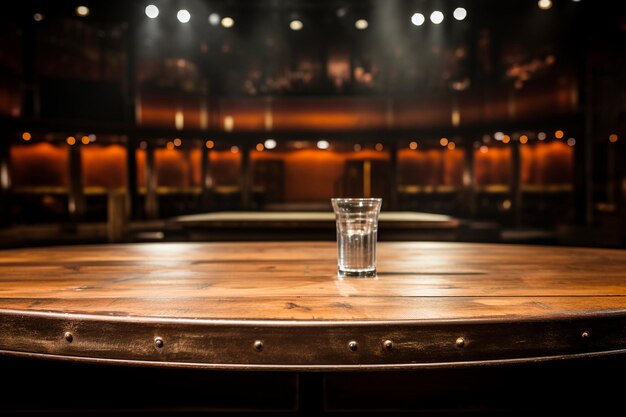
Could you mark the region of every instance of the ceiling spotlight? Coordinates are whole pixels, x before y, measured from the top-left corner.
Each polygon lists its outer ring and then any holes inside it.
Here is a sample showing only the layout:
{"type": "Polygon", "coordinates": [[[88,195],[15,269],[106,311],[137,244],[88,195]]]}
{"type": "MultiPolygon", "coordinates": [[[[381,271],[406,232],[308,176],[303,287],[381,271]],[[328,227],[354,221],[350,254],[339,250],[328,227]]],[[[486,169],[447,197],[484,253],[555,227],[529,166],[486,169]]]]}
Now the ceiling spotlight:
{"type": "Polygon", "coordinates": [[[221,25],[225,28],[229,28],[233,27],[235,22],[233,18],[229,17],[225,17],[221,19],[221,25]]]}
{"type": "Polygon", "coordinates": [[[494,139],[500,141],[503,139],[504,135],[504,133],[500,131],[494,133],[494,139]]]}
{"type": "Polygon", "coordinates": [[[276,148],[277,144],[277,142],[273,139],[268,139],[264,141],[264,145],[266,149],[270,150],[276,148]]]}
{"type": "Polygon", "coordinates": [[[220,24],[220,18],[219,14],[215,13],[211,13],[208,18],[208,21],[212,26],[216,26],[220,24]]]}
{"type": "Polygon", "coordinates": [[[337,9],[336,12],[337,17],[341,18],[345,17],[347,13],[347,9],[343,7],[341,7],[337,9]]]}
{"type": "Polygon", "coordinates": [[[416,26],[420,26],[425,23],[425,17],[423,14],[419,13],[414,13],[411,18],[411,20],[412,24],[416,26]]]}
{"type": "Polygon", "coordinates": [[[298,20],[292,20],[289,25],[291,30],[296,31],[300,31],[303,27],[303,25],[302,21],[298,20]]]}
{"type": "Polygon", "coordinates": [[[76,8],[76,14],[81,17],[85,17],[89,15],[90,11],[88,7],[81,5],[76,8]]]}
{"type": "Polygon", "coordinates": [[[461,7],[459,7],[455,9],[453,13],[453,16],[456,20],[461,21],[465,19],[467,15],[467,10],[461,7]]]}
{"type": "Polygon", "coordinates": [[[321,150],[325,150],[329,148],[330,147],[330,143],[328,141],[324,140],[319,140],[317,143],[317,148],[321,150]]]}
{"type": "Polygon", "coordinates": [[[182,23],[188,23],[190,20],[191,16],[188,10],[184,9],[182,9],[177,12],[177,19],[182,23]]]}
{"type": "Polygon", "coordinates": [[[550,0],[539,0],[538,3],[538,7],[542,10],[547,10],[551,8],[552,6],[552,1],[550,0]]]}
{"type": "Polygon", "coordinates": [[[145,7],[145,13],[147,17],[152,19],[156,18],[159,14],[159,10],[158,7],[152,4],[149,5],[145,7]]]}
{"type": "Polygon", "coordinates": [[[369,25],[367,20],[363,19],[359,19],[355,21],[355,28],[359,30],[363,30],[367,29],[369,25]]]}
{"type": "Polygon", "coordinates": [[[537,134],[537,138],[542,141],[546,139],[547,136],[545,132],[540,132],[537,134]]]}
{"type": "Polygon", "coordinates": [[[43,20],[44,19],[44,15],[40,13],[36,13],[33,15],[33,19],[37,22],[39,22],[43,20]]]}
{"type": "Polygon", "coordinates": [[[435,24],[439,24],[443,22],[444,18],[444,14],[440,11],[435,11],[431,13],[430,18],[431,22],[435,24]]]}

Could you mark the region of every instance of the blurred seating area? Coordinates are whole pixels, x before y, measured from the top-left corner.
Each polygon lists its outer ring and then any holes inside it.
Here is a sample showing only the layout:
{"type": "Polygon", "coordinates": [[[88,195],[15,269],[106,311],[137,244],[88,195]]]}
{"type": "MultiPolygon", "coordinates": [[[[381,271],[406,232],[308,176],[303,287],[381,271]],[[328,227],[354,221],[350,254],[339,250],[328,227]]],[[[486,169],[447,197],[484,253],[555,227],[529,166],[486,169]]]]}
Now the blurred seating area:
{"type": "Polygon", "coordinates": [[[3,246],[54,243],[188,239],[169,227],[171,218],[193,214],[227,212],[330,212],[330,197],[383,197],[383,212],[416,212],[451,216],[461,222],[453,240],[623,246],[626,234],[625,78],[626,51],[624,15],[617,5],[600,6],[589,1],[531,2],[486,0],[479,10],[461,1],[441,8],[441,22],[429,18],[436,2],[360,1],[233,2],[189,0],[185,5],[189,19],[178,20],[176,5],[154,5],[149,14],[143,4],[114,0],[104,4],[85,4],[81,14],[71,1],[50,5],[28,0],[0,18],[0,229],[3,246]],[[124,210],[111,203],[113,196],[122,195],[124,210]]]}

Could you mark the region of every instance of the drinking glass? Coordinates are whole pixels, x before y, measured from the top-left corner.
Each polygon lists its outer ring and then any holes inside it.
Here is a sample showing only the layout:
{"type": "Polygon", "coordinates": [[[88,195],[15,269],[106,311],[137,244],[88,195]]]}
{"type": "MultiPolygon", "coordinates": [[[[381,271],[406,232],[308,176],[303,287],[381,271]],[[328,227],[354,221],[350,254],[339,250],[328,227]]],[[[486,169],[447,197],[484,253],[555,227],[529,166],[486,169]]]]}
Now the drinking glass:
{"type": "Polygon", "coordinates": [[[376,250],[378,218],[382,203],[382,198],[332,198],[331,202],[335,213],[336,221],[338,248],[338,277],[376,277],[376,250]]]}

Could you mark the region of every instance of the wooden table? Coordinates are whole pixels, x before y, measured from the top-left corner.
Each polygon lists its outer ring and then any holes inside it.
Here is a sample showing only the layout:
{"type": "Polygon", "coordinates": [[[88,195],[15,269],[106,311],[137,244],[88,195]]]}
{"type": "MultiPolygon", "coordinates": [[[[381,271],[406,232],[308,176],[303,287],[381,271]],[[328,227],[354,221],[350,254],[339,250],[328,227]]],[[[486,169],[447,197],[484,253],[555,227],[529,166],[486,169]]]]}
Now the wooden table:
{"type": "MultiPolygon", "coordinates": [[[[306,371],[324,371],[325,396],[324,409],[354,409],[355,404],[366,404],[387,387],[404,380],[394,372],[462,369],[470,373],[491,364],[498,369],[516,364],[559,363],[594,358],[622,358],[626,350],[626,251],[449,243],[378,243],[378,279],[337,279],[336,274],[336,248],[334,243],[256,243],[144,244],[27,249],[0,251],[0,355],[82,363],[218,370],[264,371],[281,381],[289,375],[314,375],[306,371]],[[355,378],[368,387],[357,390],[360,397],[345,392],[345,385],[356,384],[355,378]],[[373,370],[393,372],[356,373],[373,370]]],[[[301,390],[306,382],[284,382],[301,390]]],[[[449,391],[455,383],[439,381],[449,391]]],[[[606,372],[625,368],[611,364],[606,372]]],[[[405,381],[393,394],[407,388],[405,381]]],[[[252,372],[252,379],[266,374],[252,372]]],[[[254,392],[264,389],[254,383],[254,392]]],[[[275,381],[272,389],[283,385],[275,381]]]]}
{"type": "MultiPolygon", "coordinates": [[[[286,240],[335,240],[335,217],[332,210],[326,211],[289,211],[267,212],[218,212],[189,215],[176,217],[168,221],[166,229],[170,234],[183,233],[185,239],[195,241],[226,241],[249,240],[267,241],[286,240]]],[[[382,211],[379,217],[379,240],[427,240],[450,241],[455,239],[457,230],[460,224],[459,220],[446,215],[416,212],[396,212],[382,211]]]]}

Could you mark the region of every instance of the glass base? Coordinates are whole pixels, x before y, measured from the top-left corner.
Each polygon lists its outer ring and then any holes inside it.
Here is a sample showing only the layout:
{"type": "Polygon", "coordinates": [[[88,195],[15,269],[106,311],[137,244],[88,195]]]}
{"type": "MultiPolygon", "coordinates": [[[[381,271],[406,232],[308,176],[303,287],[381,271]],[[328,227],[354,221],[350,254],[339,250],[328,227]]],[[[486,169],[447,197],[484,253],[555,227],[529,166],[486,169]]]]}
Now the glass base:
{"type": "Polygon", "coordinates": [[[368,270],[360,270],[362,271],[354,270],[344,270],[338,269],[338,276],[342,278],[374,278],[377,274],[376,269],[368,270]]]}

